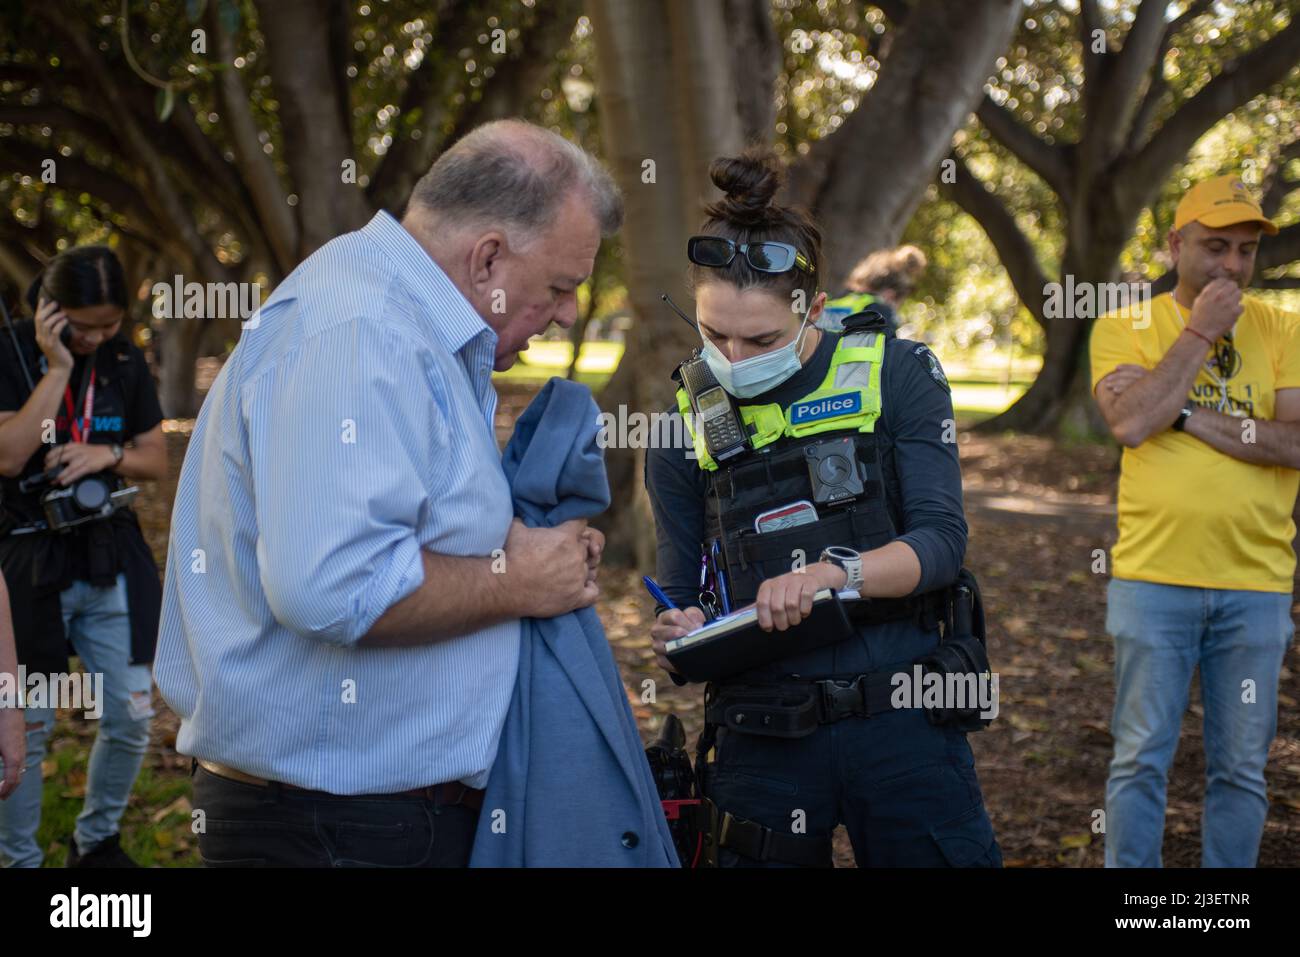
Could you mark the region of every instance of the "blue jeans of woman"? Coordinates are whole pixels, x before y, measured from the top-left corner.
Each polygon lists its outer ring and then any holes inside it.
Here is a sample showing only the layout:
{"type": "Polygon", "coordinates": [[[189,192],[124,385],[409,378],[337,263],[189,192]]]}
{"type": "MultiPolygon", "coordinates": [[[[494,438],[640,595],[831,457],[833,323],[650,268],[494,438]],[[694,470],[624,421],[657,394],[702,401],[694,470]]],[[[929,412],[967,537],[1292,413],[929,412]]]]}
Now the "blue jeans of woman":
{"type": "MultiPolygon", "coordinates": [[[[147,747],[152,710],[150,665],[130,663],[130,623],[125,578],[120,574],[114,587],[100,588],[83,581],[75,582],[60,594],[65,629],[87,675],[102,674],[102,713],[89,760],[84,806],[75,823],[74,836],[83,855],[117,832],[147,747]]],[[[27,724],[25,773],[17,790],[0,804],[0,865],[20,867],[40,867],[44,853],[37,840],[43,792],[41,768],[55,716],[54,708],[28,708],[24,714],[27,724]]]]}

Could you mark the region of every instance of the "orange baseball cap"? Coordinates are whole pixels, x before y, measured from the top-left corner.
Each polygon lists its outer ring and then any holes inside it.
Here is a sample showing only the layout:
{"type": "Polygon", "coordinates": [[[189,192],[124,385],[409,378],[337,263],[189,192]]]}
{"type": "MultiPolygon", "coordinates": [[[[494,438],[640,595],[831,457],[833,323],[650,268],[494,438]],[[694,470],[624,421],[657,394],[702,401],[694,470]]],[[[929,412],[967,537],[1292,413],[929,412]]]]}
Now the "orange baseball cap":
{"type": "Polygon", "coordinates": [[[1247,222],[1257,223],[1268,235],[1277,235],[1278,227],[1264,215],[1262,209],[1252,196],[1239,176],[1230,174],[1202,181],[1194,185],[1184,194],[1176,209],[1174,229],[1180,229],[1191,221],[1197,221],[1210,228],[1221,228],[1247,222]]]}

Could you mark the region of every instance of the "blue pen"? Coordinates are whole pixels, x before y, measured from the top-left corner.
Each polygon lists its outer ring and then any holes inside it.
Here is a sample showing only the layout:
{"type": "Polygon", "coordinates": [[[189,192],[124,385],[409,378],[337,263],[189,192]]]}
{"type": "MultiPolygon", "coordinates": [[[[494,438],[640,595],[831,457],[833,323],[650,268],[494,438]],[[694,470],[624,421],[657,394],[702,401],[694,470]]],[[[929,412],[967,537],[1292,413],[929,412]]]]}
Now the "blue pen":
{"type": "Polygon", "coordinates": [[[675,610],[677,607],[652,578],[648,576],[643,576],[643,582],[646,588],[654,599],[660,604],[667,606],[667,608],[675,610]]]}
{"type": "Polygon", "coordinates": [[[722,605],[724,615],[731,613],[725,575],[719,560],[719,543],[716,538],[711,545],[711,552],[717,589],[722,605]]]}

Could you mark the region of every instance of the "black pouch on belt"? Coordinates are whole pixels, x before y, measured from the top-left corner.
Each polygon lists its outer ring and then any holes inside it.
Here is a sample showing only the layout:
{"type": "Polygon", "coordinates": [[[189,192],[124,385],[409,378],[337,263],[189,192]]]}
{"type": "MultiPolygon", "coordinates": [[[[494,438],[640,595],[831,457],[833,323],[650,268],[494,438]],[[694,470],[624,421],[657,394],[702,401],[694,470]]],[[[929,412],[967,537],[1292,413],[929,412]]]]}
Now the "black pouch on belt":
{"type": "MultiPolygon", "coordinates": [[[[992,684],[991,666],[988,658],[984,614],[977,583],[972,573],[963,568],[951,590],[952,597],[950,615],[945,623],[943,640],[936,650],[917,660],[927,674],[961,676],[967,707],[943,707],[925,709],[931,724],[954,727],[963,731],[983,730],[993,718],[981,716],[978,691],[982,682],[987,682],[992,694],[996,692],[996,685],[992,684]]],[[[945,681],[945,688],[956,683],[945,681]]]]}
{"type": "Polygon", "coordinates": [[[761,686],[752,687],[729,685],[723,692],[711,685],[706,689],[705,710],[706,722],[741,733],[783,738],[800,738],[813,733],[819,724],[816,693],[811,685],[804,689],[779,689],[761,686]]]}

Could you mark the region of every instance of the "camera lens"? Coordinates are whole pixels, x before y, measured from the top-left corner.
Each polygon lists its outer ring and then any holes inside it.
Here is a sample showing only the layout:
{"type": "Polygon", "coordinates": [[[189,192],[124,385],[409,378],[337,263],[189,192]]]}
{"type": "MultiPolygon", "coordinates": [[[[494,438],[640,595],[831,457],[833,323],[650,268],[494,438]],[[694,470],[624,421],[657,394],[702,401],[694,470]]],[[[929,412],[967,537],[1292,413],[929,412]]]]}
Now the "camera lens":
{"type": "Polygon", "coordinates": [[[91,512],[97,511],[103,507],[109,499],[109,491],[107,485],[101,480],[94,478],[87,478],[77,483],[73,492],[73,498],[78,507],[84,511],[91,512]]]}

